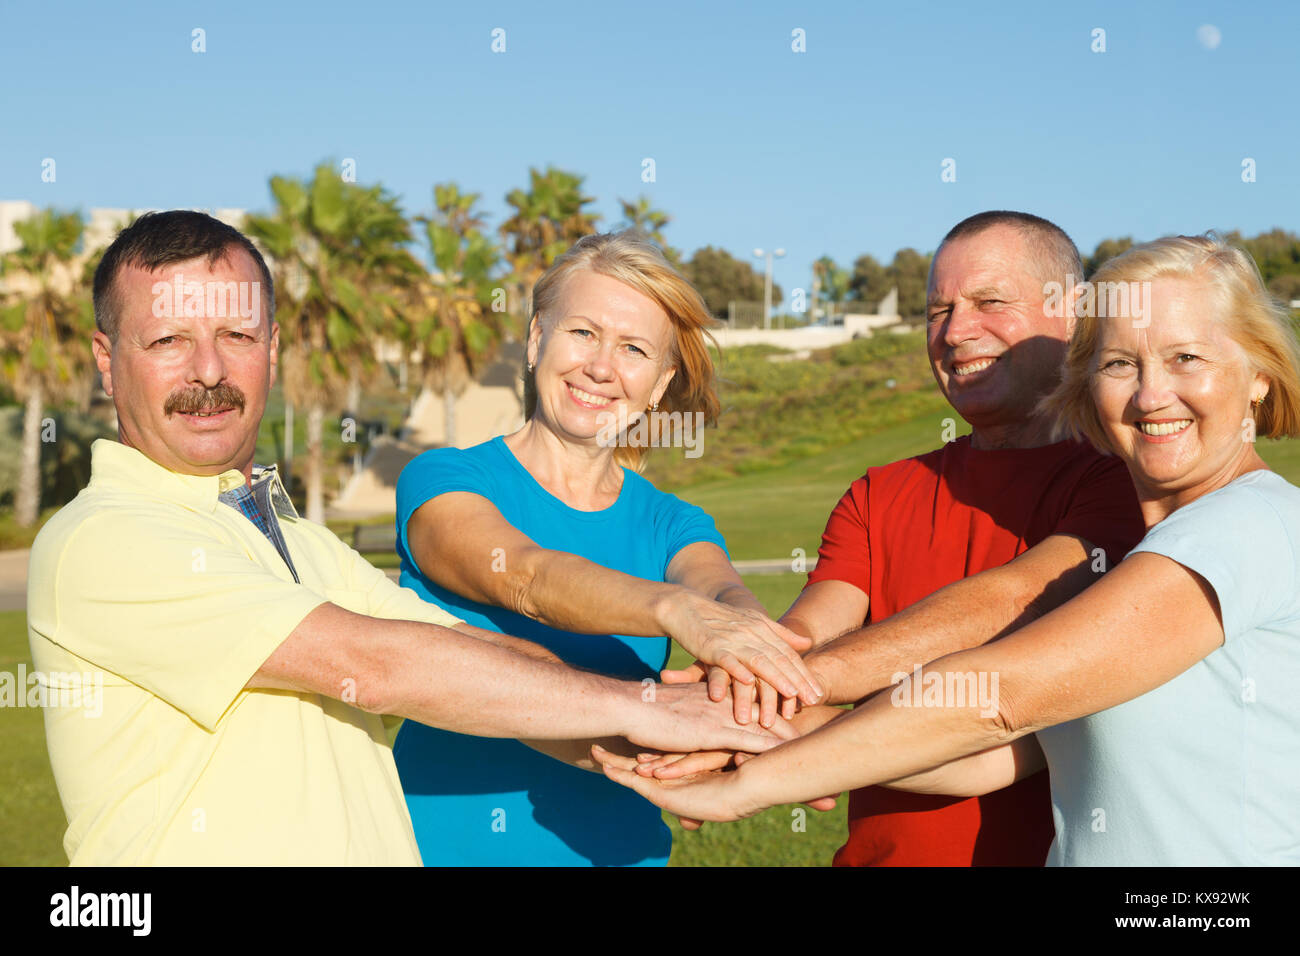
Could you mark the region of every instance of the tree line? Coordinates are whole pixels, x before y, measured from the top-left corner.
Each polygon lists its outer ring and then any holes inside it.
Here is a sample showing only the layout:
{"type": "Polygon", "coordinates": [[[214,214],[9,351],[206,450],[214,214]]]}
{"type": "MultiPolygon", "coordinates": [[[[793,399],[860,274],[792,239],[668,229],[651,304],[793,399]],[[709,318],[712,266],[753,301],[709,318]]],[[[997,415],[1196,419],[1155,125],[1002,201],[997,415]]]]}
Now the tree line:
{"type": "MultiPolygon", "coordinates": [[[[328,415],[357,410],[362,392],[380,371],[374,343],[393,342],[420,368],[420,386],[442,392],[449,436],[455,436],[455,398],[496,355],[501,343],[524,333],[531,286],[576,239],[599,230],[600,219],[583,187],[584,177],[558,168],[530,169],[528,186],[507,193],[508,216],[495,231],[488,228],[478,193],[465,192],[453,181],[434,185],[432,209],[408,219],[395,196],[382,186],[347,182],[331,164],[322,163],[309,178],[271,177],[271,210],[248,215],[240,227],[270,256],[277,293],[276,319],[281,326],[280,375],[290,422],[295,409],[305,412],[306,460],[303,478],[308,518],[321,521],[324,513],[323,428],[328,415]]],[[[29,528],[39,517],[42,425],[47,408],[69,403],[86,410],[96,383],[88,341],[94,325],[90,285],[103,249],[84,254],[84,220],[79,213],[45,209],[14,225],[19,246],[0,261],[7,294],[0,306],[1,390],[24,406],[19,474],[14,503],[16,523],[29,528]]],[[[709,246],[687,261],[663,239],[670,217],[640,197],[619,200],[623,219],[612,227],[636,229],[661,245],[668,257],[699,283],[711,310],[724,316],[731,298],[761,299],[763,279],[751,266],[709,246]]]]}
{"type": "MultiPolygon", "coordinates": [[[[381,373],[374,343],[390,341],[416,361],[422,387],[442,392],[449,441],[454,440],[456,398],[506,342],[523,334],[529,312],[528,296],[534,282],[577,238],[600,230],[600,220],[578,174],[552,167],[529,169],[529,183],[506,194],[508,215],[495,231],[489,228],[477,193],[464,192],[454,181],[434,185],[430,210],[409,218],[388,189],[345,180],[334,166],[322,162],[309,178],[271,177],[271,209],[248,215],[242,227],[270,257],[277,289],[276,319],[281,327],[280,370],[287,417],[302,409],[306,418],[305,510],[312,521],[324,519],[322,432],[327,416],[357,410],[362,392],[381,373]]],[[[19,247],[0,259],[7,294],[0,306],[3,390],[24,406],[20,466],[14,505],[18,525],[33,525],[39,513],[41,432],[46,409],[65,403],[88,408],[96,382],[88,341],[94,325],[90,283],[102,250],[85,255],[81,214],[46,209],[14,225],[19,247]]],[[[841,311],[877,302],[895,286],[902,316],[923,316],[930,255],[905,247],[887,265],[862,254],[846,269],[825,255],[814,264],[814,301],[841,311]]],[[[763,297],[763,276],[753,265],[709,245],[687,257],[664,240],[671,217],[642,197],[619,200],[622,217],[612,228],[634,228],[653,240],[698,288],[711,312],[725,318],[730,301],[757,301],[763,297]]],[[[1300,236],[1280,229],[1249,239],[1229,234],[1253,253],[1271,290],[1286,299],[1300,298],[1300,236]]],[[[1105,239],[1088,259],[1088,271],[1132,244],[1128,239],[1105,239]]],[[[782,301],[781,289],[773,286],[773,302],[782,301]]]]}
{"type": "MultiPolygon", "coordinates": [[[[856,306],[865,308],[880,301],[892,287],[897,288],[899,313],[902,317],[917,318],[925,314],[926,287],[933,253],[921,254],[910,247],[898,251],[886,266],[867,253],[855,259],[851,267],[841,267],[829,256],[823,256],[814,263],[815,299],[838,312],[850,311],[856,306]]],[[[1259,266],[1263,280],[1272,294],[1287,303],[1300,299],[1300,234],[1277,228],[1250,238],[1245,237],[1238,231],[1223,233],[1223,239],[1247,249],[1259,266]]],[[[1101,239],[1091,255],[1083,256],[1085,277],[1091,276],[1102,263],[1127,250],[1135,243],[1132,237],[1101,239]]]]}

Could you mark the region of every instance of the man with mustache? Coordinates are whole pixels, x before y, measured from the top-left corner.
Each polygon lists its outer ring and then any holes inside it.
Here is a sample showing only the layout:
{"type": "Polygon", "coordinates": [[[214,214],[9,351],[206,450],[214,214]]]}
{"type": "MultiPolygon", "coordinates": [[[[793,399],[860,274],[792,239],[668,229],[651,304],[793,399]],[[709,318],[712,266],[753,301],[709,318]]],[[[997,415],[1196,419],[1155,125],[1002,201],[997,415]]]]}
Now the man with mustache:
{"type": "Polygon", "coordinates": [[[177,211],[141,216],[105,252],[95,276],[94,357],[118,416],[119,440],[93,444],[91,484],[44,527],[31,550],[28,605],[29,640],[38,671],[103,673],[102,717],[91,721],[73,709],[45,711],[48,750],[69,826],[63,842],[72,864],[418,864],[420,859],[387,737],[386,715],[398,715],[462,733],[542,739],[625,737],[649,747],[729,746],[767,748],[774,736],[735,724],[730,703],[711,703],[704,688],[649,688],[572,670],[537,645],[466,625],[392,582],[323,527],[299,519],[274,472],[253,465],[259,427],[277,368],[279,337],[270,272],[257,249],[240,232],[201,213],[177,211]],[[249,315],[229,302],[256,302],[249,315]]]}

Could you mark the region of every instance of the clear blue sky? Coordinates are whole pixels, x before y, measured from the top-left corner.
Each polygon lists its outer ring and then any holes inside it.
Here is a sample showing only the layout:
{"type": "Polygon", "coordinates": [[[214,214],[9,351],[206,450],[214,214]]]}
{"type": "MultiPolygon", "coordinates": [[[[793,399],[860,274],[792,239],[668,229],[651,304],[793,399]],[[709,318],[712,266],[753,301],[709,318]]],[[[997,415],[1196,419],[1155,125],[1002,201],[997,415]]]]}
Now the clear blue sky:
{"type": "Polygon", "coordinates": [[[618,219],[617,198],[645,194],[674,218],[666,238],[687,252],[711,243],[748,258],[754,246],[787,248],[775,274],[785,290],[808,285],[810,262],[825,252],[846,265],[864,251],[885,260],[903,245],[929,251],[956,220],[985,208],[1019,208],[1054,219],[1088,252],[1105,236],[1300,227],[1300,124],[1296,124],[1295,69],[1300,57],[1300,14],[1292,3],[1168,2],[1047,4],[741,2],[315,3],[73,3],[0,1],[0,197],[62,207],[268,207],[270,174],[308,175],[320,159],[354,158],[361,183],[380,182],[399,195],[409,216],[429,209],[433,182],[450,180],[481,194],[494,225],[504,217],[506,191],[526,184],[528,167],[552,163],[583,174],[608,227],[618,219]],[[206,53],[190,52],[194,27],[206,30],[206,53]],[[1242,159],[1256,160],[1257,182],[1242,183],[1242,159]],[[943,159],[955,159],[957,182],[940,182],[943,159]],[[1208,23],[1222,39],[1212,50],[1197,35],[1208,23]],[[41,161],[57,162],[57,182],[41,182],[41,161]],[[1092,53],[1092,29],[1105,29],[1106,53],[1092,53]],[[640,181],[645,156],[656,160],[656,182],[640,181]],[[506,52],[491,52],[492,29],[505,29],[506,52]],[[791,52],[795,28],[806,31],[806,53],[791,52]]]}

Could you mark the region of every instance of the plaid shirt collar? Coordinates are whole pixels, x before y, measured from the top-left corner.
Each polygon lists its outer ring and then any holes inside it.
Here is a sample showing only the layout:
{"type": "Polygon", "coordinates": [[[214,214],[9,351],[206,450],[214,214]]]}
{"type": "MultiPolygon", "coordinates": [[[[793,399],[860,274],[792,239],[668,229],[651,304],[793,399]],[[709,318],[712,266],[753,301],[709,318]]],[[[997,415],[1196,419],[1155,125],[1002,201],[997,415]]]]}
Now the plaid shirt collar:
{"type": "Polygon", "coordinates": [[[296,519],[300,517],[295,508],[281,481],[276,464],[264,466],[254,464],[252,468],[252,486],[257,486],[264,482],[270,482],[269,493],[269,499],[277,514],[296,519]]]}

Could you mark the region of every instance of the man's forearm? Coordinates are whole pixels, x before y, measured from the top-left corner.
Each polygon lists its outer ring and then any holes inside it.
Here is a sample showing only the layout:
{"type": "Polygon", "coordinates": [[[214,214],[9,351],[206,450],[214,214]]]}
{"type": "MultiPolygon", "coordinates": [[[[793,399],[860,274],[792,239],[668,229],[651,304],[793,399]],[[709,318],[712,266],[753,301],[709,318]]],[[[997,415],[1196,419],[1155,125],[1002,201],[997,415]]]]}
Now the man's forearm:
{"type": "Polygon", "coordinates": [[[535,660],[548,661],[554,663],[564,663],[560,657],[541,645],[523,639],[477,627],[464,622],[454,625],[452,629],[466,635],[507,649],[535,660]]]}
{"type": "Polygon", "coordinates": [[[952,653],[982,645],[1029,622],[1041,612],[1019,596],[1007,580],[980,576],[960,580],[878,623],[852,631],[814,649],[804,659],[824,688],[829,687],[828,704],[854,703],[896,682],[898,673],[911,673],[914,668],[952,653]]]}
{"type": "Polygon", "coordinates": [[[634,757],[647,749],[632,744],[622,737],[604,737],[602,738],[575,740],[547,740],[521,739],[520,743],[559,761],[581,769],[603,774],[602,768],[591,756],[591,748],[593,744],[598,745],[607,751],[622,756],[634,757]]]}
{"type": "Polygon", "coordinates": [[[375,708],[465,735],[566,740],[624,734],[628,712],[638,699],[635,687],[598,675],[577,671],[541,656],[554,657],[542,648],[510,637],[509,641],[528,648],[503,646],[505,635],[493,635],[493,642],[444,628],[439,635],[428,635],[430,625],[394,621],[381,641],[390,645],[383,701],[375,708]],[[409,627],[417,630],[411,634],[402,633],[409,627]]]}

